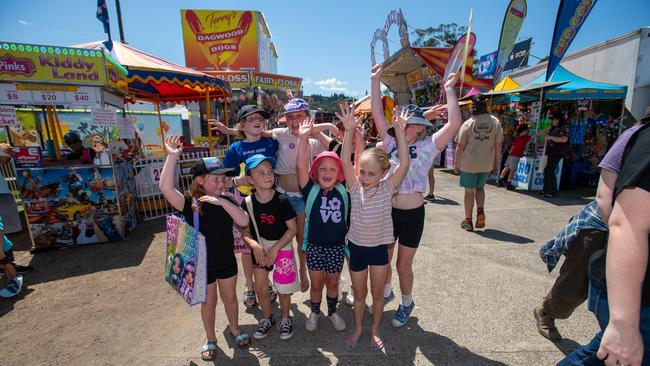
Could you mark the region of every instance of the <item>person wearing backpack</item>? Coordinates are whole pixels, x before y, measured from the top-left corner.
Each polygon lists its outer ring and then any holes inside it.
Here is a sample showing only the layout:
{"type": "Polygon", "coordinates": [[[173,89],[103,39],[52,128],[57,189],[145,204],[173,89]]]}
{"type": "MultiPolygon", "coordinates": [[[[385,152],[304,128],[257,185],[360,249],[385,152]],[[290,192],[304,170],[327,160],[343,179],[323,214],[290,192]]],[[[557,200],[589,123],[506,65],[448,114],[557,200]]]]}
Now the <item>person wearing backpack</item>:
{"type": "Polygon", "coordinates": [[[348,231],[349,203],[349,194],[342,183],[344,179],[341,160],[335,152],[327,151],[320,153],[314,160],[310,168],[308,168],[309,159],[308,142],[312,133],[313,121],[308,118],[300,124],[296,167],[299,185],[305,202],[306,226],[302,249],[306,254],[307,264],[311,284],[310,291],[310,301],[311,313],[305,324],[307,331],[316,331],[321,313],[322,290],[325,286],[328,312],[328,318],[337,331],[346,330],[346,323],[336,311],[338,300],[338,286],[345,256],[345,237],[348,231]]]}

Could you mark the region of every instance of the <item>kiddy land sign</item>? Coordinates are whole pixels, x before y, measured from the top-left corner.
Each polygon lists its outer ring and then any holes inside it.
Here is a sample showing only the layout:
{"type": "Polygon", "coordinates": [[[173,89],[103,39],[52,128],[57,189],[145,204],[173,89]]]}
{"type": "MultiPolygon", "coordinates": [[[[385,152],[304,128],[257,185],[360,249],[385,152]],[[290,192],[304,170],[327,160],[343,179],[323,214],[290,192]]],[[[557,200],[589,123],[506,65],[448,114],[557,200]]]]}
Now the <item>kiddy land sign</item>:
{"type": "Polygon", "coordinates": [[[0,80],[22,81],[47,82],[63,83],[77,85],[105,85],[106,79],[103,62],[103,53],[99,51],[61,47],[16,44],[0,42],[0,80]]]}

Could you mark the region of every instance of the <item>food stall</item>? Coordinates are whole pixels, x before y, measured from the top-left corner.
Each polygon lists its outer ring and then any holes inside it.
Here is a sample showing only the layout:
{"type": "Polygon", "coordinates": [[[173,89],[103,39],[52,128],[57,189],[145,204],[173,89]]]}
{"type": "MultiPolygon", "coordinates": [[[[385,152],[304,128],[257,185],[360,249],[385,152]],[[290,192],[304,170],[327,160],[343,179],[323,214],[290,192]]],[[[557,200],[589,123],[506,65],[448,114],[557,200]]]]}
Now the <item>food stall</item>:
{"type": "MultiPolygon", "coordinates": [[[[207,108],[206,115],[212,116],[210,107],[215,100],[226,98],[231,94],[231,87],[227,82],[213,76],[175,64],[122,43],[113,41],[110,53],[128,72],[127,80],[129,93],[134,99],[154,103],[158,117],[160,145],[149,144],[149,153],[137,160],[134,166],[135,181],[137,188],[137,208],[145,220],[156,218],[172,212],[173,209],[164,198],[158,188],[159,179],[165,157],[163,143],[166,133],[172,132],[160,111],[160,103],[165,102],[187,102],[206,101],[207,108]]],[[[184,149],[177,171],[179,184],[184,191],[191,177],[187,169],[198,156],[216,156],[215,143],[219,141],[218,137],[212,135],[212,130],[207,127],[207,149],[199,147],[184,149]]],[[[98,41],[76,46],[85,49],[107,51],[104,42],[98,41]]],[[[194,145],[202,145],[199,138],[195,138],[194,145]]]]}
{"type": "Polygon", "coordinates": [[[53,247],[121,240],[137,226],[137,219],[134,208],[135,187],[132,179],[131,166],[125,161],[118,162],[111,156],[112,136],[119,135],[116,114],[108,105],[123,109],[123,99],[127,95],[126,70],[105,52],[66,47],[0,42],[0,105],[3,109],[3,124],[6,129],[0,137],[13,146],[16,175],[16,185],[23,203],[33,250],[53,247]],[[91,108],[91,116],[84,124],[85,128],[63,129],[58,114],[64,107],[91,108]],[[81,149],[93,158],[84,162],[64,159],[70,152],[68,145],[62,141],[67,132],[74,132],[81,149]]]}

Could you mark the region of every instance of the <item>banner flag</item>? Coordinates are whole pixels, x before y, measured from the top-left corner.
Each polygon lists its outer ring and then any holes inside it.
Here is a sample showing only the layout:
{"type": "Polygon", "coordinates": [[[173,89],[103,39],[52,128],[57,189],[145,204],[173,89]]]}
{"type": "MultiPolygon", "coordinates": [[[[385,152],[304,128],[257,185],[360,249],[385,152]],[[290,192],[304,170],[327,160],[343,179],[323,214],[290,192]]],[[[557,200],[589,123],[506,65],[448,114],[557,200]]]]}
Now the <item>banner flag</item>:
{"type": "Polygon", "coordinates": [[[546,75],[546,81],[548,81],[558,65],[589,14],[598,0],[573,0],[569,1],[561,0],[558,10],[550,51],[546,75]]]}
{"type": "Polygon", "coordinates": [[[499,42],[495,74],[494,79],[494,83],[498,82],[513,48],[526,15],[527,11],[526,0],[511,0],[511,1],[507,8],[504,18],[499,42]]]}

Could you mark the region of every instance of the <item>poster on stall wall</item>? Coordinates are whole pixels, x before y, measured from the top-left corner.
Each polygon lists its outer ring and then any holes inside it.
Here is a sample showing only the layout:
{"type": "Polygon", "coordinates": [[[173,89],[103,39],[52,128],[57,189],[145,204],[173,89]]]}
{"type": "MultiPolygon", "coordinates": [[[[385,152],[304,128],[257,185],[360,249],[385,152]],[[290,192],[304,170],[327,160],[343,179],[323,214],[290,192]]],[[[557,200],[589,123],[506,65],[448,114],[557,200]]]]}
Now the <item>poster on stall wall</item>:
{"type": "Polygon", "coordinates": [[[38,169],[17,169],[17,184],[24,203],[27,220],[30,226],[35,247],[60,246],[85,244],[110,241],[118,241],[123,239],[112,169],[90,166],[71,169],[67,167],[38,169]]]}
{"type": "Polygon", "coordinates": [[[122,163],[114,165],[115,177],[115,185],[117,189],[119,206],[122,213],[121,220],[123,227],[123,233],[125,237],[136,228],[138,223],[136,207],[136,203],[137,191],[135,179],[135,172],[132,163],[122,163]]]}
{"type": "Polygon", "coordinates": [[[36,126],[37,120],[34,112],[16,111],[17,123],[18,124],[7,126],[9,133],[12,146],[40,146],[40,141],[36,126]]]}
{"type": "Polygon", "coordinates": [[[14,156],[13,157],[14,163],[16,168],[28,168],[43,167],[43,161],[41,149],[37,146],[31,147],[16,146],[18,147],[12,147],[14,156]]]}
{"type": "Polygon", "coordinates": [[[255,71],[259,70],[258,53],[258,34],[257,29],[258,13],[254,11],[210,10],[181,10],[181,18],[185,56],[185,65],[190,68],[202,71],[231,70],[239,71],[246,70],[255,71]]]}
{"type": "Polygon", "coordinates": [[[12,106],[6,106],[0,105],[0,126],[4,126],[15,125],[17,122],[16,112],[14,107],[12,106]]]}

